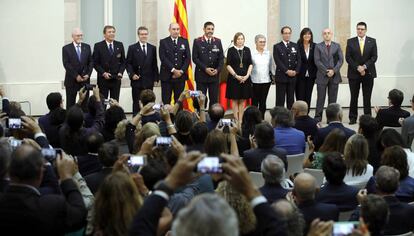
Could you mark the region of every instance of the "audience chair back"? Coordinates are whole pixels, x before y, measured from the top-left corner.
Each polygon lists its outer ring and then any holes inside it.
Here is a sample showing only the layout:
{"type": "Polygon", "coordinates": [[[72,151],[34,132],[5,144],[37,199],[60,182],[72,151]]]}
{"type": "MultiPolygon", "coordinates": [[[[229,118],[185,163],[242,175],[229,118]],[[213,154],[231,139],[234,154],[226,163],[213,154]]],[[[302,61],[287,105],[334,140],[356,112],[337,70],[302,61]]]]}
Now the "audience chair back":
{"type": "Polygon", "coordinates": [[[392,129],[396,130],[400,135],[402,131],[402,127],[391,127],[385,126],[384,125],[383,130],[388,129],[392,129]]]}
{"type": "Polygon", "coordinates": [[[265,182],[261,172],[249,172],[251,178],[256,187],[260,188],[261,187],[263,186],[265,182]]]}
{"type": "Polygon", "coordinates": [[[292,155],[287,155],[286,160],[287,158],[288,166],[288,167],[286,175],[289,176],[290,176],[296,173],[301,173],[303,170],[303,163],[305,156],[304,152],[300,154],[292,155]]]}
{"type": "Polygon", "coordinates": [[[319,169],[306,168],[305,167],[304,172],[309,174],[313,176],[314,178],[315,176],[317,186],[319,186],[319,187],[323,184],[324,178],[325,177],[323,171],[319,169]]]}

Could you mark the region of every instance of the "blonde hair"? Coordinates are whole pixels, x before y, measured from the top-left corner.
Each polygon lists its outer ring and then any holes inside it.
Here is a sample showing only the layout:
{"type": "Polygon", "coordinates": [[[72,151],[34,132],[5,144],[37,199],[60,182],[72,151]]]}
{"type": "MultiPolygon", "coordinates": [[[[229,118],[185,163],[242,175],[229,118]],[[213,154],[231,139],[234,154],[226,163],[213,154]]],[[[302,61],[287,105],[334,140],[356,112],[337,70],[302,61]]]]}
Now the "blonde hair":
{"type": "Polygon", "coordinates": [[[344,153],[345,163],[347,167],[347,172],[351,171],[352,176],[358,176],[364,174],[367,168],[369,151],[368,143],[364,136],[360,134],[353,134],[348,140],[345,145],[344,153]]]}
{"type": "Polygon", "coordinates": [[[115,139],[120,141],[125,140],[126,128],[128,121],[125,119],[118,123],[116,128],[114,132],[115,139]]]}

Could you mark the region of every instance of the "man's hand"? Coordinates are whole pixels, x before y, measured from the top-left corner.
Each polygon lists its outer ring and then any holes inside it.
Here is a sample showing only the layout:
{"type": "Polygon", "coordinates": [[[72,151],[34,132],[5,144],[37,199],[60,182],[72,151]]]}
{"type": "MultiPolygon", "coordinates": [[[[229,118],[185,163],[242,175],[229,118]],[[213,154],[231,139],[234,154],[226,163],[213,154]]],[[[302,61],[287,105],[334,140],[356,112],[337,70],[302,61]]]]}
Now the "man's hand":
{"type": "Polygon", "coordinates": [[[164,107],[161,107],[160,111],[160,115],[162,119],[163,120],[168,123],[169,122],[171,122],[171,119],[170,114],[167,108],[163,106],[164,107]]]}
{"type": "Polygon", "coordinates": [[[40,146],[35,140],[28,138],[24,138],[22,141],[23,144],[26,144],[31,146],[36,149],[36,150],[41,151],[41,147],[40,146]]]}
{"type": "Polygon", "coordinates": [[[197,91],[199,92],[199,96],[197,98],[200,108],[200,109],[204,109],[205,107],[206,97],[201,91],[197,91]]]}
{"type": "Polygon", "coordinates": [[[307,143],[309,148],[309,152],[311,153],[314,152],[315,148],[315,146],[311,138],[311,135],[308,135],[307,138],[307,143]]]}
{"type": "Polygon", "coordinates": [[[154,135],[148,138],[142,143],[141,148],[139,152],[140,155],[145,154],[149,154],[151,153],[154,146],[155,141],[157,137],[158,136],[154,135]]]}
{"type": "MultiPolygon", "coordinates": [[[[96,86],[94,87],[93,88],[93,94],[96,99],[97,102],[100,102],[101,101],[100,97],[100,93],[99,88],[100,87],[96,86]]],[[[85,94],[86,96],[86,93],[85,94]]]]}
{"type": "MultiPolygon", "coordinates": [[[[79,90],[78,94],[79,98],[78,99],[78,103],[81,104],[86,98],[87,91],[86,91],[85,87],[83,87],[79,90]]],[[[67,109],[69,109],[68,107],[67,109]]]]}
{"type": "Polygon", "coordinates": [[[117,79],[120,80],[123,78],[123,74],[119,73],[117,75],[117,79]]]}
{"type": "Polygon", "coordinates": [[[313,220],[310,226],[307,236],[328,236],[332,235],[333,221],[321,221],[317,218],[318,219],[313,220]]]}
{"type": "Polygon", "coordinates": [[[132,80],[138,80],[141,78],[137,75],[135,73],[132,77],[132,80]]]}
{"type": "Polygon", "coordinates": [[[113,166],[112,173],[118,172],[119,171],[124,172],[128,174],[130,173],[128,168],[127,166],[127,162],[130,157],[129,154],[123,154],[123,155],[119,157],[117,161],[115,162],[113,166]]]}
{"type": "Polygon", "coordinates": [[[327,76],[330,78],[334,76],[334,71],[332,69],[328,69],[327,72],[327,76]]]}
{"type": "Polygon", "coordinates": [[[286,74],[290,77],[294,77],[296,75],[296,71],[292,70],[287,70],[286,74]]]}
{"type": "Polygon", "coordinates": [[[101,75],[107,80],[111,79],[111,74],[107,72],[105,72],[101,75]]]}
{"type": "Polygon", "coordinates": [[[89,75],[85,75],[81,78],[83,78],[83,81],[87,81],[89,79],[89,75]]]}
{"type": "Polygon", "coordinates": [[[193,171],[198,162],[206,155],[202,155],[200,152],[196,151],[192,151],[194,152],[190,152],[184,157],[179,159],[167,177],[166,176],[165,182],[167,186],[174,190],[188,183],[193,180],[193,171]]]}
{"type": "Polygon", "coordinates": [[[356,195],[359,204],[361,204],[363,200],[367,195],[367,191],[366,189],[362,189],[358,191],[357,196],[356,195]]]}
{"type": "Polygon", "coordinates": [[[212,68],[206,68],[205,71],[209,76],[214,76],[215,75],[214,72],[215,70],[212,68]]]}
{"type": "Polygon", "coordinates": [[[178,100],[181,102],[185,99],[190,97],[189,94],[189,90],[183,90],[183,91],[180,95],[178,100]]]}
{"type": "Polygon", "coordinates": [[[249,138],[250,146],[252,149],[256,149],[257,147],[257,143],[253,134],[252,136],[250,133],[249,138]]]}
{"type": "Polygon", "coordinates": [[[364,71],[365,71],[365,70],[364,66],[360,65],[357,67],[358,72],[361,73],[364,71]]]}
{"type": "Polygon", "coordinates": [[[176,70],[178,69],[174,70],[173,73],[172,71],[173,75],[172,77],[175,78],[180,78],[182,74],[181,75],[181,70],[176,70]]]}
{"type": "Polygon", "coordinates": [[[83,77],[79,75],[77,75],[76,80],[78,83],[83,82],[83,77]]]}
{"type": "Polygon", "coordinates": [[[58,154],[56,161],[57,171],[61,181],[72,178],[76,168],[75,163],[72,157],[68,156],[67,154],[62,151],[62,155],[58,154]]]}
{"type": "Polygon", "coordinates": [[[153,102],[149,102],[151,103],[147,103],[144,107],[141,108],[140,114],[143,116],[144,116],[153,111],[153,106],[156,104],[153,102]]]}
{"type": "Polygon", "coordinates": [[[109,102],[110,107],[116,106],[121,107],[119,103],[116,99],[111,98],[110,97],[109,102]]]}
{"type": "Polygon", "coordinates": [[[32,134],[41,133],[42,131],[40,127],[37,123],[37,122],[30,118],[26,116],[22,116],[21,118],[23,127],[24,127],[32,133],[32,134]]]}

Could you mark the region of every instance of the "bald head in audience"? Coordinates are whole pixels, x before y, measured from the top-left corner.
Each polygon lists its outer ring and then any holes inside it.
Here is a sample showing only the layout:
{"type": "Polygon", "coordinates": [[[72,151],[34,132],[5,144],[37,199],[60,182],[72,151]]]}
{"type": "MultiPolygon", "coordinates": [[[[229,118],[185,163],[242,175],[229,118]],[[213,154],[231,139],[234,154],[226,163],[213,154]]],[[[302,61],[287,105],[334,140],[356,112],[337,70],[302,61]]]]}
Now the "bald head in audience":
{"type": "Polygon", "coordinates": [[[312,200],[315,198],[316,186],[316,182],[315,178],[311,175],[307,173],[299,173],[301,174],[297,175],[294,181],[293,195],[295,200],[298,204],[305,201],[312,200]]]}
{"type": "Polygon", "coordinates": [[[306,116],[308,113],[308,106],[306,102],[304,101],[299,100],[293,103],[291,110],[294,117],[295,118],[301,116],[306,116]]]}

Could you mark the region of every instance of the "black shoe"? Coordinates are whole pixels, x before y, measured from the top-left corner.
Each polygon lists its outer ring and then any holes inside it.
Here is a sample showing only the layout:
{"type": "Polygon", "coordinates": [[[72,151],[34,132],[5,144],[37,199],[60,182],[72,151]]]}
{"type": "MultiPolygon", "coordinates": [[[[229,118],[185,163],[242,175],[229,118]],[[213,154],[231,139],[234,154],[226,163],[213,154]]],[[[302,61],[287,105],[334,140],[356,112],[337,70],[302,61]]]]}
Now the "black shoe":
{"type": "Polygon", "coordinates": [[[350,120],[349,124],[352,125],[356,124],[356,120],[350,120]]]}

